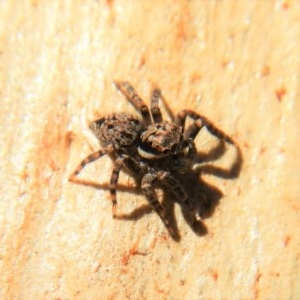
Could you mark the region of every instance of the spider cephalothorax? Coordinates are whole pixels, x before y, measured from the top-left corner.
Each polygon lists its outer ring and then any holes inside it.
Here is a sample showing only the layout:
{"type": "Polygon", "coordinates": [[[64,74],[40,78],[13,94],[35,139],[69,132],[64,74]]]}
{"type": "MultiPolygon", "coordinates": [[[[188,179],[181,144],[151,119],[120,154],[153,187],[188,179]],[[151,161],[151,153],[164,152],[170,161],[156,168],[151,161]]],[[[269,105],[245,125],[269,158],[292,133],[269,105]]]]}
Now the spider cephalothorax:
{"type": "Polygon", "coordinates": [[[193,215],[193,206],[184,188],[176,178],[176,173],[184,174],[192,168],[197,153],[194,140],[200,130],[204,127],[216,137],[229,143],[234,144],[231,138],[218,129],[204,117],[191,110],[182,110],[171,122],[163,121],[158,102],[160,98],[160,92],[157,88],[152,92],[150,112],[147,106],[128,82],[116,82],[116,86],[126,97],[131,104],[140,112],[142,118],[125,113],[114,114],[98,119],[89,126],[101,144],[102,149],[90,155],[80,163],[69,179],[76,182],[76,177],[85,165],[107,154],[113,159],[114,165],[110,181],[110,188],[113,216],[118,218],[117,209],[116,191],[120,170],[126,171],[132,176],[153,208],[157,212],[173,238],[175,238],[175,234],[163,207],[158,200],[155,190],[156,185],[162,186],[173,192],[177,201],[186,205],[193,215]],[[189,126],[185,128],[187,116],[193,120],[189,126]]]}
{"type": "Polygon", "coordinates": [[[157,159],[165,157],[169,155],[174,154],[178,151],[181,145],[183,139],[182,132],[182,128],[174,124],[166,122],[162,122],[160,123],[156,123],[149,125],[141,135],[140,139],[140,143],[138,147],[138,152],[141,157],[148,159],[157,159]]]}

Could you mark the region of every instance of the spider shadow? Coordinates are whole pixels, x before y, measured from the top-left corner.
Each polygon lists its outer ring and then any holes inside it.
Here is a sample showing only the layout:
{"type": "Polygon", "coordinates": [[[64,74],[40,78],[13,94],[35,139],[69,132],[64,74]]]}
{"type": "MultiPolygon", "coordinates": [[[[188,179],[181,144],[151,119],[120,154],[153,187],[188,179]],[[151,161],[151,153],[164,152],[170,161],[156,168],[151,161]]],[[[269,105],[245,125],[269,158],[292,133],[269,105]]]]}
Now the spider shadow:
{"type": "MultiPolygon", "coordinates": [[[[236,145],[236,157],[229,169],[222,168],[208,163],[216,160],[224,155],[226,151],[225,143],[223,141],[219,141],[218,145],[216,146],[207,153],[198,152],[197,163],[204,164],[199,166],[199,167],[184,174],[172,174],[181,184],[185,191],[194,208],[194,212],[201,218],[196,220],[194,216],[191,215],[191,211],[182,203],[176,201],[173,192],[159,185],[155,187],[163,189],[163,195],[161,203],[164,208],[169,221],[174,233],[173,239],[179,242],[181,238],[175,216],[175,203],[179,203],[184,219],[196,235],[201,236],[208,234],[208,229],[202,220],[211,217],[224,194],[219,189],[203,180],[202,174],[207,174],[226,179],[233,179],[239,176],[243,161],[240,149],[236,145]]],[[[119,219],[135,221],[152,212],[153,209],[148,203],[127,214],[123,214],[119,219]]],[[[140,187],[136,187],[135,194],[141,194],[140,187]]]]}
{"type": "Polygon", "coordinates": [[[181,237],[175,215],[175,203],[179,204],[184,218],[186,222],[196,235],[203,236],[208,233],[207,227],[202,220],[212,215],[223,194],[219,189],[201,179],[198,172],[194,171],[190,171],[180,178],[180,181],[186,192],[190,201],[191,201],[196,215],[201,216],[201,219],[195,217],[195,215],[191,215],[190,209],[184,204],[174,200],[174,194],[170,191],[165,191],[162,202],[174,233],[174,241],[180,241],[181,237]]]}

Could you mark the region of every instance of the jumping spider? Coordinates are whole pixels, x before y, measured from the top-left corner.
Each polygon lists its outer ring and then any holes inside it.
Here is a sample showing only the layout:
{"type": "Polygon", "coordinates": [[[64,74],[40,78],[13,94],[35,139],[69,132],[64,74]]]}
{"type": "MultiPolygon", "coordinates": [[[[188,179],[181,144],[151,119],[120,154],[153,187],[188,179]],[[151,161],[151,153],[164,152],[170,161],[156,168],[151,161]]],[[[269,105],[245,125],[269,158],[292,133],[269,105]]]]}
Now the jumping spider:
{"type": "Polygon", "coordinates": [[[103,148],[84,159],[69,178],[70,181],[76,182],[76,177],[86,165],[105,155],[109,155],[113,161],[114,165],[110,181],[110,193],[112,204],[112,213],[114,218],[122,218],[122,215],[117,214],[117,207],[116,190],[120,171],[122,170],[131,175],[137,183],[145,197],[164,223],[171,236],[175,239],[175,234],[163,207],[157,198],[155,187],[159,185],[171,191],[177,200],[187,206],[194,218],[193,206],[184,188],[174,175],[183,174],[191,170],[195,162],[197,152],[194,141],[200,130],[204,127],[213,135],[223,141],[234,144],[233,140],[217,128],[206,118],[191,110],[181,110],[172,122],[163,121],[158,102],[161,97],[159,89],[154,89],[152,93],[150,112],[148,107],[138,95],[132,86],[127,82],[115,82],[116,86],[141,115],[140,117],[125,113],[114,114],[99,119],[91,123],[90,127],[103,148]],[[194,121],[185,129],[187,116],[194,121]]]}

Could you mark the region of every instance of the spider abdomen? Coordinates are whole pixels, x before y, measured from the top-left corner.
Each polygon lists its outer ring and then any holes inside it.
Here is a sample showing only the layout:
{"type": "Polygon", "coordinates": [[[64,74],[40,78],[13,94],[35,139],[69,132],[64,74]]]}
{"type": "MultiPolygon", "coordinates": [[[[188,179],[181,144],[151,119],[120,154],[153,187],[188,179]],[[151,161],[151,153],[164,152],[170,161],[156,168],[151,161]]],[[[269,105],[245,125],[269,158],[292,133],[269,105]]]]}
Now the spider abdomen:
{"type": "Polygon", "coordinates": [[[114,114],[110,116],[97,120],[90,125],[91,129],[99,140],[101,145],[104,147],[111,145],[116,149],[124,147],[129,147],[136,143],[144,129],[144,125],[138,117],[129,114],[123,113],[118,114],[114,114]]]}

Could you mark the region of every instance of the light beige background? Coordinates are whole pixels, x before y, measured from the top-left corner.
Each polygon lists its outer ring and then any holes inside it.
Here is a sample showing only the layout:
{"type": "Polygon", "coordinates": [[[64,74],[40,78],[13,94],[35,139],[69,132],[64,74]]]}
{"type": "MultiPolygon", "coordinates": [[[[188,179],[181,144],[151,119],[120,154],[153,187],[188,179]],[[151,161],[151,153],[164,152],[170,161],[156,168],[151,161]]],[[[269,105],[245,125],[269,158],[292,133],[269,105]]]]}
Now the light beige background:
{"type": "MultiPolygon", "coordinates": [[[[15,1],[0,1],[0,145],[1,161],[0,218],[0,299],[300,299],[300,258],[300,174],[299,149],[300,99],[299,77],[300,69],[300,5],[298,1],[132,1],[121,0],[92,1],[15,1]],[[158,85],[175,113],[186,107],[201,112],[236,140],[241,147],[244,161],[240,176],[232,181],[207,175],[202,178],[220,190],[224,195],[212,216],[204,221],[209,233],[199,238],[187,225],[177,205],[175,211],[181,242],[174,242],[155,213],[145,215],[135,221],[117,221],[112,219],[108,192],[90,187],[69,183],[67,179],[81,159],[99,147],[88,129],[89,122],[110,112],[133,111],[124,98],[113,87],[112,80],[129,80],[147,102],[153,85],[158,85]]],[[[109,181],[112,164],[106,157],[85,169],[81,176],[101,183],[109,181]]],[[[119,210],[130,211],[146,203],[142,196],[119,191],[119,210]]],[[[197,148],[210,149],[207,137],[197,139],[197,148]]],[[[225,155],[220,164],[229,165],[231,157],[225,155]]],[[[122,182],[130,186],[133,182],[123,175],[122,182]]]]}

